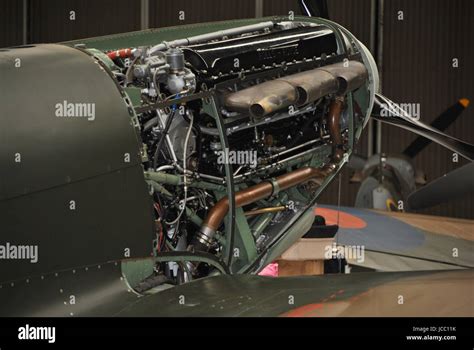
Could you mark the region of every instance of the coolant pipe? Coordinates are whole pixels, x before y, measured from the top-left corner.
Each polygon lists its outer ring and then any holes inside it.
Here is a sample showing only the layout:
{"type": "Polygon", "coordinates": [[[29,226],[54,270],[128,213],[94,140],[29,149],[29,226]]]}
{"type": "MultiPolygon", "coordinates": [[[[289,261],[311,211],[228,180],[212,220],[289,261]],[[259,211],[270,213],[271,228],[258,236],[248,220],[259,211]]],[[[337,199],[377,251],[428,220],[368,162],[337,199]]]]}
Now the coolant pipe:
{"type": "Polygon", "coordinates": [[[158,172],[146,171],[148,172],[144,172],[145,179],[147,180],[151,180],[161,184],[167,184],[176,186],[179,185],[183,184],[182,177],[175,175],[169,174],[162,172],[158,172]]]}
{"type": "MultiPolygon", "coordinates": [[[[183,177],[179,175],[170,174],[163,172],[145,171],[144,174],[145,180],[153,181],[159,184],[166,184],[175,186],[184,185],[183,177]]],[[[225,186],[219,184],[203,181],[198,180],[194,180],[188,184],[188,187],[199,188],[208,190],[221,192],[225,192],[225,186]]]]}
{"type": "Polygon", "coordinates": [[[186,46],[196,44],[203,42],[241,34],[273,28],[275,24],[271,21],[237,27],[219,31],[203,34],[181,39],[176,40],[169,42],[164,42],[153,47],[149,50],[149,55],[155,55],[157,52],[165,50],[172,47],[186,46]]]}
{"type": "MultiPolygon", "coordinates": [[[[239,208],[244,206],[266,198],[276,194],[281,190],[285,190],[314,178],[318,178],[322,180],[336,167],[332,164],[329,164],[323,168],[304,167],[282,175],[273,180],[262,181],[258,184],[239,191],[235,193],[235,207],[239,208]]],[[[194,238],[192,244],[195,250],[202,251],[207,251],[213,242],[216,231],[218,229],[229,209],[229,201],[227,197],[224,197],[212,207],[202,225],[199,233],[194,238]]]]}

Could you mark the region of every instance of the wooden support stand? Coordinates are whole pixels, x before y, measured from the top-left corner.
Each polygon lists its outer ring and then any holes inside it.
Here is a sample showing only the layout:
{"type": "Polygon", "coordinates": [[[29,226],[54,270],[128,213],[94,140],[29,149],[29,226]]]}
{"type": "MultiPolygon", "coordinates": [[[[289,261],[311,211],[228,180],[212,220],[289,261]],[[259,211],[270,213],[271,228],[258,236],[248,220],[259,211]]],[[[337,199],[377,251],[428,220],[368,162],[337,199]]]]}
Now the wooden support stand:
{"type": "Polygon", "coordinates": [[[303,238],[299,240],[284,253],[282,255],[278,260],[278,275],[283,276],[320,275],[324,274],[324,267],[325,253],[328,249],[328,247],[332,247],[334,240],[333,238],[303,238]]]}
{"type": "Polygon", "coordinates": [[[278,276],[290,276],[313,275],[320,275],[324,274],[324,260],[316,260],[298,261],[282,260],[278,260],[278,276]]]}

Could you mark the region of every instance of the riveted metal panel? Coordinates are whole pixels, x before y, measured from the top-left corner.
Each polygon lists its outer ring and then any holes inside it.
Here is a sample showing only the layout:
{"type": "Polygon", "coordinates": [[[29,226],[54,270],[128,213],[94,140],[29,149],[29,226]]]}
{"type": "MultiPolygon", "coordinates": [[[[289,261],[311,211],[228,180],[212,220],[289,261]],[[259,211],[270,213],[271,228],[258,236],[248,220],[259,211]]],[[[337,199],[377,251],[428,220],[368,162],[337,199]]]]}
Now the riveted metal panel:
{"type": "Polygon", "coordinates": [[[140,144],[132,124],[133,111],[126,103],[122,92],[105,69],[94,58],[79,50],[64,46],[50,44],[0,51],[0,106],[0,163],[2,167],[0,178],[0,242],[1,246],[35,246],[37,250],[37,262],[5,255],[5,248],[0,263],[0,282],[96,263],[100,263],[129,256],[148,256],[152,253],[153,223],[152,210],[139,155],[140,144]],[[94,105],[94,119],[89,120],[89,116],[59,116],[57,106],[67,102],[94,105]]]}
{"type": "Polygon", "coordinates": [[[9,50],[0,53],[1,76],[0,83],[2,93],[0,97],[1,112],[0,125],[2,140],[0,159],[3,165],[2,176],[4,184],[0,189],[0,199],[18,196],[77,181],[139,164],[139,144],[132,125],[132,116],[118,87],[103,67],[98,64],[94,58],[79,50],[60,45],[40,45],[9,50]],[[61,108],[66,102],[67,108],[80,106],[86,108],[74,117],[60,116],[61,108]],[[130,160],[125,159],[128,153],[130,160]]]}

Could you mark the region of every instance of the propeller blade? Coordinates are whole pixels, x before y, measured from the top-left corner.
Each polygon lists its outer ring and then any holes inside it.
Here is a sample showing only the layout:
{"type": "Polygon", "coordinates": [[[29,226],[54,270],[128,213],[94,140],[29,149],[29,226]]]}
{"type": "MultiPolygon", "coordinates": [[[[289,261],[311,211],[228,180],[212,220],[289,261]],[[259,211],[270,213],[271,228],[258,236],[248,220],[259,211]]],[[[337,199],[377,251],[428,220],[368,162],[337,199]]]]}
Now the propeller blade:
{"type": "Polygon", "coordinates": [[[305,15],[309,17],[318,17],[322,18],[329,19],[327,0],[299,0],[299,4],[302,12],[305,15]]]}
{"type": "MultiPolygon", "coordinates": [[[[470,101],[466,98],[462,98],[439,115],[430,125],[438,130],[443,131],[447,129],[461,114],[464,110],[469,105],[470,101]]],[[[403,153],[408,157],[413,158],[427,146],[431,141],[423,137],[419,136],[407,147],[403,153]]]]}
{"type": "Polygon", "coordinates": [[[468,143],[448,135],[440,131],[413,118],[405,111],[392,101],[384,96],[376,93],[374,105],[372,113],[373,118],[387,124],[393,125],[410,131],[437,143],[471,161],[474,159],[474,145],[468,143]]]}
{"type": "Polygon", "coordinates": [[[408,196],[408,204],[411,209],[419,209],[433,206],[474,192],[474,162],[469,163],[452,171],[445,175],[433,181],[427,185],[414,192],[408,196]]]}

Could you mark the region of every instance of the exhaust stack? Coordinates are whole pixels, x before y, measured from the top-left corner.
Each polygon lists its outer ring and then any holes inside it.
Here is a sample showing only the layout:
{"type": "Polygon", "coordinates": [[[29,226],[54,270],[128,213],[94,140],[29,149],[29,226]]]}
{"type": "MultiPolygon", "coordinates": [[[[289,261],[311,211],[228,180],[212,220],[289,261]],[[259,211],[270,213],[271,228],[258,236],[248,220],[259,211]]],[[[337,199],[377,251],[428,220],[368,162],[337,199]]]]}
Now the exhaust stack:
{"type": "Polygon", "coordinates": [[[297,92],[293,85],[280,79],[269,81],[239,91],[228,95],[225,99],[225,106],[230,110],[243,113],[249,113],[256,117],[261,117],[281,109],[288,107],[296,102],[298,97],[297,92]]]}
{"type": "Polygon", "coordinates": [[[243,113],[248,113],[255,117],[262,117],[274,112],[293,105],[301,106],[315,101],[329,94],[343,95],[360,87],[368,79],[368,73],[366,67],[361,62],[355,61],[346,61],[340,63],[329,65],[268,81],[227,95],[224,101],[225,107],[232,111],[243,113]]]}
{"type": "Polygon", "coordinates": [[[318,68],[317,70],[321,70],[327,72],[337,79],[338,87],[337,94],[342,95],[348,92],[353,91],[363,85],[368,78],[368,72],[366,68],[363,63],[356,61],[344,61],[346,62],[339,63],[318,68]]]}

